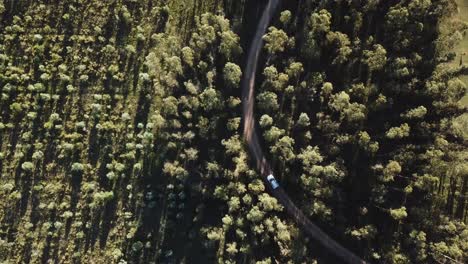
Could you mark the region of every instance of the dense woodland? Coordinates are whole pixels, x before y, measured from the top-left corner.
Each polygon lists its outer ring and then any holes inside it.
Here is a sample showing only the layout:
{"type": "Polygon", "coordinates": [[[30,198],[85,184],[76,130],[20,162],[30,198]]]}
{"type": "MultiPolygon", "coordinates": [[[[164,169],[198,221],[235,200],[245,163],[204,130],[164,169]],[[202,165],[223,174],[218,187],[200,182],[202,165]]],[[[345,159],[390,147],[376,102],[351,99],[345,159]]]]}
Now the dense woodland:
{"type": "MultiPolygon", "coordinates": [[[[255,169],[242,137],[240,82],[249,44],[266,1],[210,0],[0,0],[0,263],[337,263],[332,256],[304,234],[267,190],[255,169]]],[[[453,0],[284,0],[266,36],[256,84],[256,114],[264,148],[273,164],[278,181],[307,216],[348,249],[372,263],[468,263],[468,133],[467,108],[459,102],[468,88],[458,77],[468,73],[468,64],[449,64],[456,57],[451,50],[466,33],[468,24],[451,18],[458,8],[453,0]]]]}

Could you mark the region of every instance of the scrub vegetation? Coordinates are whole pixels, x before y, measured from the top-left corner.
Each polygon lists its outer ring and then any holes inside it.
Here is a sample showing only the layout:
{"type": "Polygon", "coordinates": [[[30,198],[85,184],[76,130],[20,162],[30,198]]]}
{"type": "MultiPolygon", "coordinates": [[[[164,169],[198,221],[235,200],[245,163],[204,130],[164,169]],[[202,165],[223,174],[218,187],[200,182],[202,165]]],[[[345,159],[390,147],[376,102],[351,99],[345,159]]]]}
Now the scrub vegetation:
{"type": "MultiPolygon", "coordinates": [[[[74,0],[54,1],[0,0],[0,263],[336,263],[331,252],[325,252],[295,225],[258,175],[242,137],[240,83],[250,41],[266,1],[210,0],[74,0]]],[[[284,1],[266,35],[256,85],[256,118],[263,145],[279,183],[306,215],[337,241],[371,263],[468,263],[468,158],[467,107],[460,102],[468,88],[462,77],[468,73],[468,55],[461,65],[455,51],[468,29],[468,22],[455,18],[458,4],[453,0],[423,0],[401,1],[300,0],[284,1]]]]}
{"type": "MultiPolygon", "coordinates": [[[[458,61],[456,60],[453,61],[454,64],[458,63],[460,65],[467,62],[468,58],[468,33],[467,35],[466,33],[462,35],[463,37],[459,44],[454,48],[454,51],[457,57],[458,54],[458,61]]],[[[458,8],[458,12],[455,18],[463,21],[468,22],[468,0],[457,0],[458,8]]],[[[462,100],[462,104],[468,105],[468,93],[462,100]]],[[[464,74],[466,75],[460,77],[460,79],[464,81],[466,83],[468,83],[468,74],[464,74]]]]}

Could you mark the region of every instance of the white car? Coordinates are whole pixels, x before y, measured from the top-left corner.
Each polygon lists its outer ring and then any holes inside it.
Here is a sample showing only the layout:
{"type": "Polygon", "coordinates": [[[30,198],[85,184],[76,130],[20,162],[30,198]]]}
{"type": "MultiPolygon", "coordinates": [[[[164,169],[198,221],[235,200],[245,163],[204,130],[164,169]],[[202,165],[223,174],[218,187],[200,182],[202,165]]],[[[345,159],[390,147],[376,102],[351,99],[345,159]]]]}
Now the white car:
{"type": "Polygon", "coordinates": [[[279,184],[278,183],[272,174],[271,174],[267,176],[267,179],[273,189],[275,189],[279,187],[279,184]]]}

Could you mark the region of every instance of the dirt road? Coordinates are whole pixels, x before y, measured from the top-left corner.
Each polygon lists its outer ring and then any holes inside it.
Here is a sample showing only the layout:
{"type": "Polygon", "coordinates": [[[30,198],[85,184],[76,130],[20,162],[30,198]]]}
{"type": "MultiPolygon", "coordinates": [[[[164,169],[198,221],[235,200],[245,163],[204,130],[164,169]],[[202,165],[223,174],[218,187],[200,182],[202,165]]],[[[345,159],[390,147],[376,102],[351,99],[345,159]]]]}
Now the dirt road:
{"type": "MultiPolygon", "coordinates": [[[[255,126],[254,112],[255,92],[254,94],[255,79],[259,57],[263,42],[262,38],[266,31],[271,19],[279,5],[280,0],[270,0],[265,9],[260,21],[249,51],[247,63],[244,72],[242,83],[243,121],[243,136],[248,145],[249,150],[255,161],[256,166],[265,182],[269,185],[266,177],[270,174],[274,174],[269,164],[264,155],[255,126]]],[[[272,191],[272,195],[282,204],[287,212],[301,227],[309,236],[339,258],[345,263],[354,264],[362,264],[367,262],[362,260],[351,252],[339,244],[322,231],[319,227],[312,223],[292,201],[282,188],[278,187],[272,191]]]]}

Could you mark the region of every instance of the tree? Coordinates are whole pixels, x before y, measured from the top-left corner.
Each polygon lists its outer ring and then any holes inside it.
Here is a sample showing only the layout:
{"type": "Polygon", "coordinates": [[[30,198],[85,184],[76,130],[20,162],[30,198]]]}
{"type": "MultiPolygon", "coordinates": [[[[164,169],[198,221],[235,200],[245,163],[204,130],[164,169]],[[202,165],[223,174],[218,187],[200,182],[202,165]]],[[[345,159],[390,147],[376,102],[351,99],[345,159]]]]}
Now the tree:
{"type": "Polygon", "coordinates": [[[370,71],[373,72],[379,70],[380,70],[385,66],[387,59],[386,55],[387,53],[385,49],[382,45],[378,44],[373,45],[373,50],[364,50],[363,54],[364,56],[363,62],[367,65],[368,65],[370,71]]]}
{"type": "Polygon", "coordinates": [[[223,72],[224,74],[224,79],[228,86],[231,87],[238,87],[239,84],[241,79],[242,74],[241,70],[239,66],[233,63],[227,63],[225,67],[223,72]]]}
{"type": "Polygon", "coordinates": [[[276,94],[272,92],[263,92],[257,96],[258,104],[259,108],[266,111],[271,112],[275,111],[279,109],[278,99],[276,94]]]}
{"type": "Polygon", "coordinates": [[[31,162],[23,162],[21,166],[22,170],[27,171],[25,172],[30,172],[34,170],[34,164],[31,162]]]}
{"type": "MultiPolygon", "coordinates": [[[[130,263],[136,262],[177,263],[189,260],[213,263],[322,263],[335,262],[326,254],[321,254],[292,219],[257,172],[247,145],[241,140],[242,102],[238,88],[242,77],[241,65],[249,61],[244,55],[264,7],[262,1],[148,1],[0,1],[0,198],[0,263],[43,263],[59,257],[61,262],[130,263]],[[92,250],[94,241],[101,250],[92,250]]],[[[453,18],[457,8],[453,0],[369,1],[286,1],[270,26],[264,38],[266,55],[258,64],[255,111],[261,147],[282,187],[302,211],[344,245],[372,263],[420,263],[467,262],[466,196],[468,191],[465,106],[459,101],[466,94],[465,67],[454,60],[454,48],[468,30],[464,17],[453,18]]]]}
{"type": "Polygon", "coordinates": [[[265,48],[268,52],[270,54],[274,54],[279,53],[285,51],[286,47],[287,44],[289,39],[286,33],[282,30],[275,27],[271,27],[267,30],[270,31],[265,35],[263,39],[265,40],[265,48]]]}
{"type": "Polygon", "coordinates": [[[310,119],[306,113],[301,113],[297,122],[298,125],[302,127],[306,127],[310,125],[310,119]]]}
{"type": "Polygon", "coordinates": [[[222,107],[222,100],[221,100],[219,92],[212,88],[208,88],[201,93],[199,97],[200,97],[201,107],[207,111],[218,110],[222,107]]]}

